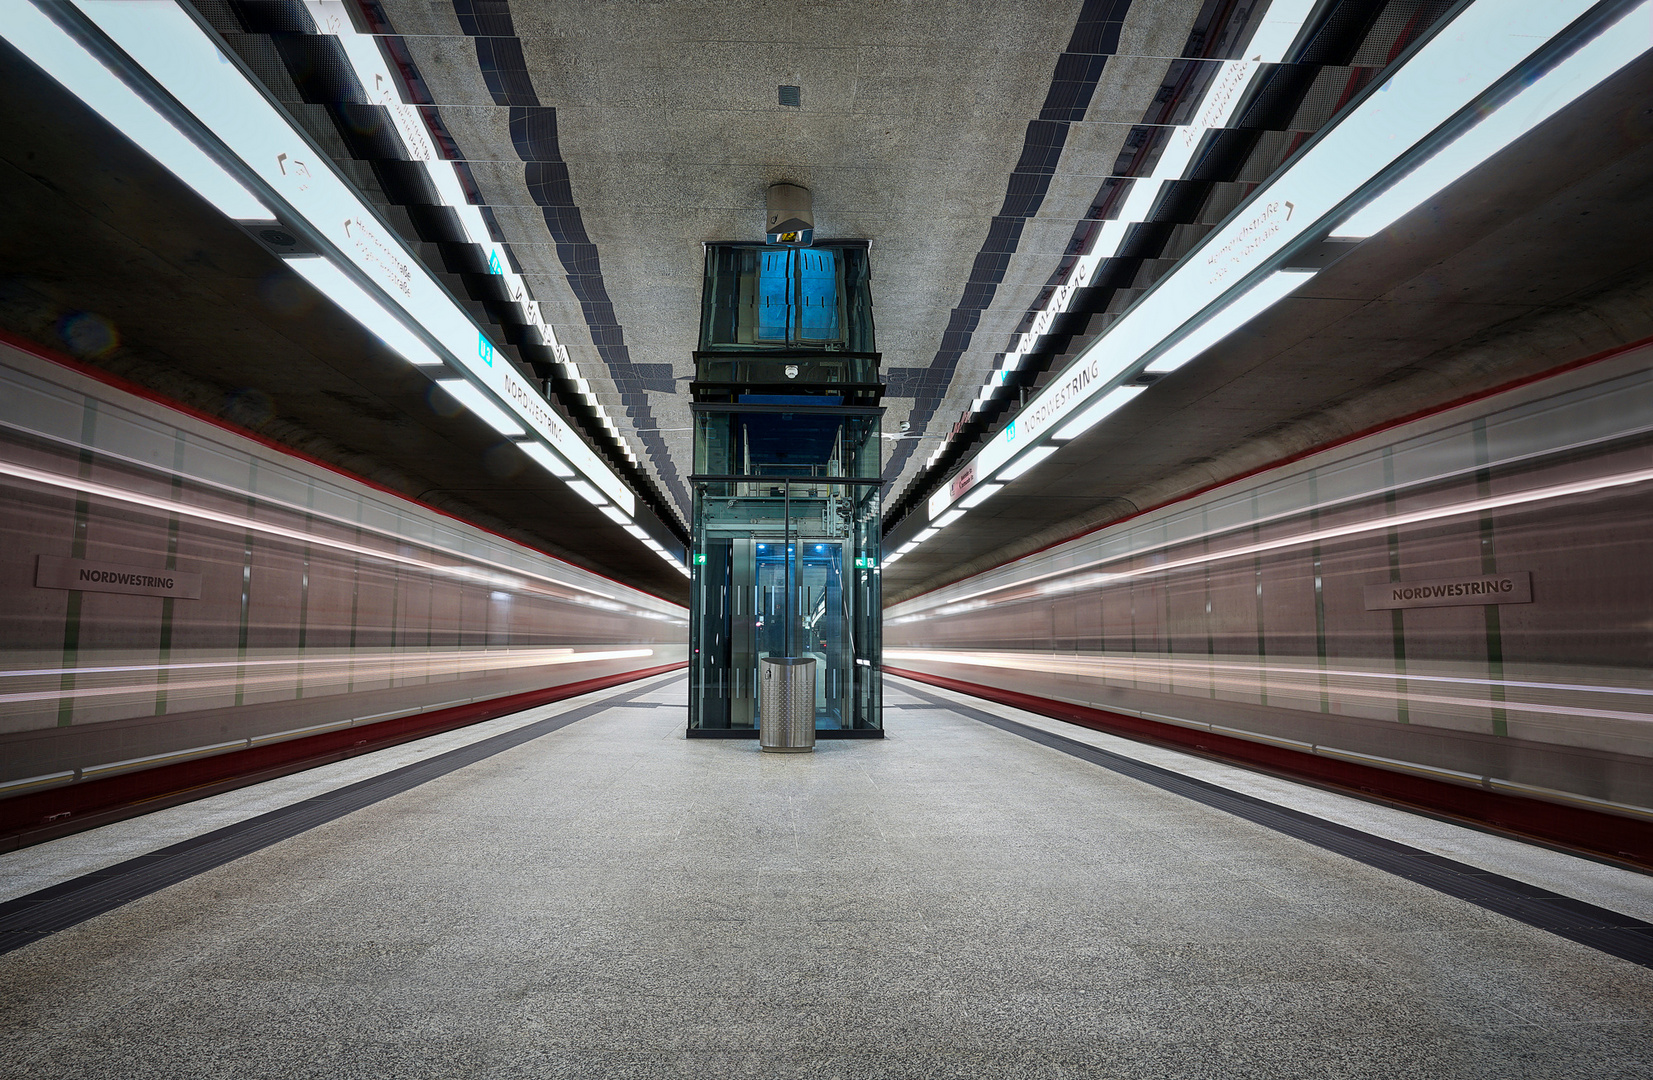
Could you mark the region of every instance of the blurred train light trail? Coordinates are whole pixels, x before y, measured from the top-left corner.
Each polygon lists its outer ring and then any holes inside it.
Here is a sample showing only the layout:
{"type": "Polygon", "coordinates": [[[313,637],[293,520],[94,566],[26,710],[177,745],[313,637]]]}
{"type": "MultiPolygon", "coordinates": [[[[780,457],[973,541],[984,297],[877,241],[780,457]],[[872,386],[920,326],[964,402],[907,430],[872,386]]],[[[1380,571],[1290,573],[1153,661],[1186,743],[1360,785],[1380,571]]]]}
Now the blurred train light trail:
{"type": "MultiPolygon", "coordinates": [[[[1441,521],[1635,485],[1653,481],[1653,469],[1645,469],[1472,500],[1296,534],[1219,551],[1109,572],[1106,580],[1121,581],[1319,543],[1357,537],[1396,528],[1441,521]]],[[[894,622],[908,622],[935,614],[944,615],[966,612],[984,605],[970,602],[1016,589],[1027,590],[1028,595],[1043,595],[1076,590],[1092,583],[1077,578],[1039,590],[1030,589],[1034,583],[1068,577],[1079,571],[1140,558],[1145,552],[1136,551],[1083,563],[941,601],[936,608],[890,620],[894,622]]],[[[1174,542],[1179,545],[1202,539],[1192,536],[1174,542]]]]}
{"type": "Polygon", "coordinates": [[[885,649],[887,660],[995,668],[1074,676],[1110,682],[1195,683],[1217,690],[1250,693],[1265,685],[1272,700],[1287,696],[1316,697],[1328,689],[1339,698],[1388,705],[1396,699],[1395,682],[1407,685],[1404,695],[1410,703],[1436,705],[1462,716],[1489,710],[1590,720],[1612,719],[1643,723],[1653,721],[1653,713],[1578,706],[1567,701],[1522,700],[1508,695],[1513,691],[1547,690],[1561,694],[1653,696],[1653,691],[1615,686],[1561,684],[1416,675],[1398,671],[1350,671],[1201,659],[1149,658],[1138,656],[1067,656],[1020,652],[983,652],[918,649],[885,649]],[[1439,691],[1455,684],[1482,688],[1487,696],[1450,695],[1439,691]],[[1438,692],[1414,693],[1411,687],[1418,683],[1434,685],[1438,692]],[[1360,685],[1359,680],[1381,680],[1389,686],[1371,687],[1360,685]]]}
{"type": "Polygon", "coordinates": [[[648,648],[579,652],[565,647],[491,652],[469,651],[374,653],[315,658],[267,660],[238,660],[93,668],[71,668],[0,672],[0,688],[16,686],[19,679],[27,689],[0,690],[0,705],[60,699],[92,699],[155,692],[162,674],[169,695],[236,690],[252,693],[264,688],[286,688],[298,681],[313,691],[321,683],[367,682],[497,672],[527,668],[649,657],[656,653],[648,648]],[[63,690],[59,680],[65,675],[81,680],[97,674],[129,676],[117,684],[63,690]],[[148,673],[152,678],[139,681],[130,676],[148,673]],[[41,683],[39,687],[28,687],[27,679],[41,683]],[[248,668],[259,669],[249,676],[248,668]]]}
{"type": "MultiPolygon", "coordinates": [[[[413,568],[442,576],[466,579],[488,585],[540,593],[570,601],[617,611],[625,609],[614,598],[586,586],[536,574],[513,567],[473,559],[480,567],[441,563],[243,516],[210,509],[176,500],[142,494],[109,484],[63,475],[10,462],[0,463],[0,476],[202,521],[289,540],[302,545],[322,547],[413,568]],[[574,590],[587,596],[568,596],[557,590],[574,590]]],[[[299,514],[317,516],[303,508],[271,503],[299,514]]],[[[386,537],[405,547],[410,542],[403,536],[386,537]]],[[[362,531],[374,531],[355,523],[335,522],[362,531]]]]}

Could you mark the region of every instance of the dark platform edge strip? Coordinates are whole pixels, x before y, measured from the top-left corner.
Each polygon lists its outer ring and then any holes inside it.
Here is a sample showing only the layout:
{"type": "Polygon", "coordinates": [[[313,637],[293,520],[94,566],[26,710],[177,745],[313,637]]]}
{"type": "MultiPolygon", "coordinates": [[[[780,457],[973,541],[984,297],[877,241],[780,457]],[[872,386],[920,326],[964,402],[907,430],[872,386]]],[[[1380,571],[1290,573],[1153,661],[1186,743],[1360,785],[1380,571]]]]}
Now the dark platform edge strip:
{"type": "Polygon", "coordinates": [[[551,717],[254,817],[0,904],[0,955],[249,854],[600,713],[627,704],[630,699],[659,688],[648,684],[621,696],[606,697],[551,717]]]}
{"type": "MultiPolygon", "coordinates": [[[[909,687],[901,691],[972,719],[1316,846],[1523,923],[1645,967],[1653,968],[1653,924],[1425,851],[1101,749],[1088,744],[1007,719],[909,687]]],[[[957,690],[972,684],[888,668],[888,673],[957,690]]],[[[1109,731],[1100,724],[1080,722],[1086,727],[1109,731]]],[[[994,694],[972,693],[992,700],[994,694]]],[[[1028,709],[1049,716],[1046,709],[1028,709]]]]}

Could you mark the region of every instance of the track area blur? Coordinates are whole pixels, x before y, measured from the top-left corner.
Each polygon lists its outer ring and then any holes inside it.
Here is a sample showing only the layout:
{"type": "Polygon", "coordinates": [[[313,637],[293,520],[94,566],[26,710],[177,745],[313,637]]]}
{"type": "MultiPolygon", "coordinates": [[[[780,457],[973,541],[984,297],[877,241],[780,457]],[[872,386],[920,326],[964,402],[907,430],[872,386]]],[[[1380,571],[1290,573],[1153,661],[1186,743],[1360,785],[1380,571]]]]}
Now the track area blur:
{"type": "MultiPolygon", "coordinates": [[[[14,348],[0,345],[0,594],[8,617],[0,620],[0,816],[44,792],[62,791],[61,803],[39,806],[44,821],[80,812],[67,790],[194,762],[233,770],[232,754],[259,768],[309,747],[338,753],[383,737],[472,719],[490,701],[592,686],[684,662],[685,609],[365,483],[14,348]]],[[[37,826],[29,812],[6,830],[37,826]]]]}
{"type": "Polygon", "coordinates": [[[1396,427],[1146,513],[893,606],[885,613],[887,666],[963,688],[1128,717],[1185,742],[1280,751],[1607,815],[1643,826],[1653,820],[1653,644],[1646,613],[1653,608],[1653,350],[1643,348],[1396,427]]]}

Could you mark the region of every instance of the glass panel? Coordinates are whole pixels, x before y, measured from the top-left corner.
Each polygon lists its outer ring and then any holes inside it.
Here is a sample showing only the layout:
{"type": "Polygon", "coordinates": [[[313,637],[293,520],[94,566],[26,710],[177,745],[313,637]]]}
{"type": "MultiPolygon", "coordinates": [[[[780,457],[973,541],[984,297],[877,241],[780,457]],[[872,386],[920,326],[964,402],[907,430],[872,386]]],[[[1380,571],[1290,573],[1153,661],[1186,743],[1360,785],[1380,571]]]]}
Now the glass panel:
{"type": "Polygon", "coordinates": [[[790,341],[793,318],[793,285],[792,250],[762,252],[758,280],[757,341],[784,345],[790,341]]]}
{"type": "Polygon", "coordinates": [[[698,483],[697,487],[694,626],[695,690],[694,727],[752,727],[757,721],[755,693],[759,661],[767,655],[813,656],[817,661],[817,728],[879,727],[877,666],[879,637],[878,544],[879,497],[877,487],[784,479],[698,483]]]}
{"type": "Polygon", "coordinates": [[[874,349],[867,252],[863,243],[840,244],[826,244],[804,249],[782,249],[740,244],[708,244],[704,287],[701,349],[759,350],[802,346],[867,353],[874,349]]]}
{"type": "Polygon", "coordinates": [[[840,341],[839,292],[839,264],[835,253],[829,249],[815,250],[804,249],[789,253],[797,267],[798,323],[797,338],[811,342],[840,341]]]}
{"type": "Polygon", "coordinates": [[[873,483],[834,483],[838,479],[878,480],[881,464],[878,358],[874,348],[864,244],[794,250],[729,244],[708,246],[701,349],[695,354],[695,475],[708,478],[695,481],[690,727],[751,732],[757,724],[759,662],[770,655],[815,658],[817,730],[880,728],[880,610],[879,570],[880,486],[873,483]]]}

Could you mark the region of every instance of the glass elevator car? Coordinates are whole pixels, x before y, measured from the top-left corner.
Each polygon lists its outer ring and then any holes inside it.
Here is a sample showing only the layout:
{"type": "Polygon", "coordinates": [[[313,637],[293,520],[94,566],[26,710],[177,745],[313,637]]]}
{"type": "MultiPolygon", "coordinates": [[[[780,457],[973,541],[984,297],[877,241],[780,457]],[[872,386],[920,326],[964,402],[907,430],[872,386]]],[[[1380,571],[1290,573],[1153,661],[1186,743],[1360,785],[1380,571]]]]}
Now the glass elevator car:
{"type": "Polygon", "coordinates": [[[868,288],[868,257],[865,243],[838,243],[798,249],[749,244],[708,244],[701,333],[692,392],[695,425],[689,736],[694,737],[757,737],[759,720],[758,663],[768,656],[816,659],[816,737],[881,737],[880,630],[881,394],[868,288]]]}

